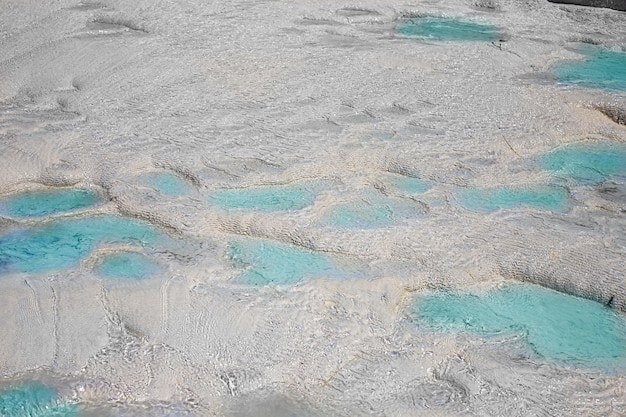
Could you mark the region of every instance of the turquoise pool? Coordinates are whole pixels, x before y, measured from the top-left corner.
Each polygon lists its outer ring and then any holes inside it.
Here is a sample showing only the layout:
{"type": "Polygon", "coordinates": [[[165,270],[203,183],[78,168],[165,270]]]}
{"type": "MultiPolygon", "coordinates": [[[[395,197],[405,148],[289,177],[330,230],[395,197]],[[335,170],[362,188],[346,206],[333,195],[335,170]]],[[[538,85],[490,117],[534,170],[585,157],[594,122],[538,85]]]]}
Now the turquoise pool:
{"type": "Polygon", "coordinates": [[[245,284],[259,286],[271,284],[280,285],[295,284],[307,278],[335,277],[346,271],[336,263],[326,254],[298,247],[265,240],[238,240],[230,243],[227,248],[226,257],[233,267],[242,270],[239,280],[245,284]]]}
{"type": "Polygon", "coordinates": [[[511,284],[485,293],[443,292],[429,292],[419,297],[412,312],[416,320],[432,329],[448,332],[467,332],[488,338],[517,336],[522,339],[529,350],[546,359],[577,366],[606,368],[623,367],[626,363],[626,319],[609,308],[596,302],[572,296],[534,285],[511,284]]]}
{"type": "Polygon", "coordinates": [[[626,53],[587,45],[577,50],[584,55],[584,59],[577,61],[567,61],[559,63],[552,68],[553,73],[562,84],[607,90],[620,91],[626,91],[626,53]]]}
{"type": "Polygon", "coordinates": [[[148,278],[160,272],[161,268],[158,263],[143,254],[134,252],[116,252],[108,254],[101,259],[96,266],[96,270],[98,274],[106,278],[115,279],[119,279],[140,280],[148,278]]]}
{"type": "Polygon", "coordinates": [[[52,189],[40,191],[29,191],[13,195],[0,200],[0,215],[4,214],[11,217],[20,218],[39,218],[61,213],[73,212],[96,205],[101,199],[100,195],[93,191],[85,189],[52,189]]]}
{"type": "Polygon", "coordinates": [[[191,186],[182,178],[175,174],[168,172],[159,172],[147,175],[141,179],[143,183],[153,188],[163,195],[170,197],[177,197],[189,194],[192,190],[191,186]]]}
{"type": "Polygon", "coordinates": [[[563,180],[580,184],[598,184],[615,177],[626,177],[626,145],[605,143],[577,143],[556,149],[539,157],[537,163],[539,168],[551,172],[554,176],[563,180]]]}
{"type": "Polygon", "coordinates": [[[23,272],[34,273],[65,269],[77,266],[80,260],[87,258],[93,250],[102,244],[128,245],[152,247],[164,240],[165,236],[148,224],[132,219],[122,217],[101,215],[101,216],[55,220],[30,229],[22,229],[0,236],[0,273],[15,272],[23,272]]]}
{"type": "Polygon", "coordinates": [[[23,384],[0,391],[0,415],[4,417],[73,417],[79,415],[79,408],[74,404],[66,403],[60,400],[56,391],[45,385],[37,383],[23,384]]]}
{"type": "Polygon", "coordinates": [[[461,206],[471,211],[482,212],[494,212],[503,209],[532,208],[556,212],[565,212],[570,208],[569,197],[569,192],[566,187],[541,185],[535,185],[521,188],[517,187],[513,187],[486,189],[467,189],[461,190],[457,193],[457,197],[461,206]]]}
{"type": "Polygon", "coordinates": [[[501,37],[499,28],[491,25],[443,17],[424,16],[424,17],[405,19],[399,22],[396,28],[396,32],[401,36],[405,37],[436,41],[448,41],[452,42],[465,41],[476,41],[489,42],[498,41],[501,37]]]}

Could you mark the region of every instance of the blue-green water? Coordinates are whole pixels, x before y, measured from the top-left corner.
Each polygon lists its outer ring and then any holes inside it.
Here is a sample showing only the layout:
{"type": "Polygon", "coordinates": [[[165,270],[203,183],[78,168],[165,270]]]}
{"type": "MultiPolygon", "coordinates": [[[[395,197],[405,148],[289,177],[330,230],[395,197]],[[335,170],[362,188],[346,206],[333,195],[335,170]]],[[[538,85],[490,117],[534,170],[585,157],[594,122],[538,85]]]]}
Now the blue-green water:
{"type": "Polygon", "coordinates": [[[68,417],[77,416],[79,413],[78,407],[73,404],[65,404],[59,401],[57,394],[54,390],[44,385],[35,383],[11,388],[0,392],[0,415],[3,417],[68,417]]]}
{"type": "Polygon", "coordinates": [[[362,229],[385,227],[394,224],[394,215],[391,207],[383,203],[376,203],[372,204],[364,201],[357,201],[348,203],[340,203],[332,206],[324,212],[324,215],[320,223],[324,225],[343,228],[362,229]]]}
{"type": "Polygon", "coordinates": [[[336,276],[342,271],[326,254],[279,243],[261,240],[240,240],[230,243],[227,249],[227,258],[234,267],[245,269],[240,277],[241,281],[247,284],[260,286],[270,284],[284,285],[296,283],[306,278],[314,278],[336,276]]]}
{"type": "Polygon", "coordinates": [[[18,218],[35,218],[48,216],[54,214],[70,212],[93,206],[98,203],[100,199],[99,195],[93,191],[82,189],[56,189],[58,190],[34,191],[26,192],[14,195],[0,201],[0,214],[18,218]]]}
{"type": "Polygon", "coordinates": [[[268,187],[233,189],[226,189],[212,193],[210,202],[220,208],[232,210],[248,210],[264,212],[299,210],[311,205],[314,203],[316,196],[315,192],[307,188],[300,186],[266,186],[268,187]]]}
{"type": "Polygon", "coordinates": [[[613,177],[626,177],[626,145],[622,145],[603,143],[580,143],[559,148],[542,156],[538,160],[538,167],[551,172],[559,178],[581,184],[599,184],[613,177]]]}
{"type": "Polygon", "coordinates": [[[427,182],[418,178],[410,177],[392,177],[389,181],[399,192],[408,195],[413,195],[420,194],[424,193],[429,190],[432,186],[427,182]]]}
{"type": "Polygon", "coordinates": [[[552,68],[552,71],[561,83],[571,85],[575,85],[584,87],[618,91],[626,91],[626,53],[613,51],[597,47],[586,46],[579,49],[579,52],[585,55],[585,59],[580,61],[568,61],[560,63],[552,68]]]}
{"type": "Polygon", "coordinates": [[[494,212],[503,209],[513,209],[523,207],[527,207],[558,212],[564,212],[568,210],[569,206],[569,192],[565,187],[540,185],[530,187],[520,188],[471,189],[462,190],[458,194],[459,202],[466,210],[481,212],[494,212]]]}
{"type": "Polygon", "coordinates": [[[407,19],[402,21],[397,25],[396,30],[399,35],[407,37],[438,41],[482,41],[487,42],[498,41],[501,37],[500,31],[497,27],[490,25],[464,21],[456,19],[440,17],[430,17],[426,16],[421,18],[407,19]]]}
{"type": "Polygon", "coordinates": [[[148,175],[142,181],[147,185],[155,189],[163,195],[171,197],[179,197],[188,194],[191,190],[190,185],[183,179],[177,175],[167,172],[161,172],[148,175]]]}
{"type": "Polygon", "coordinates": [[[125,279],[138,280],[147,278],[156,274],[161,270],[160,266],[155,262],[143,254],[134,252],[119,252],[106,255],[99,263],[96,269],[99,274],[106,278],[119,279],[125,279]]]}
{"type": "MultiPolygon", "coordinates": [[[[411,199],[390,197],[382,195],[377,192],[365,191],[360,193],[361,199],[344,202],[340,202],[332,205],[323,210],[318,220],[319,225],[350,229],[372,229],[392,226],[403,220],[411,219],[424,214],[425,210],[423,205],[411,199]]],[[[404,194],[413,195],[413,191],[423,189],[420,180],[411,178],[398,180],[399,185],[407,190],[404,194]]]]}
{"type": "Polygon", "coordinates": [[[30,273],[43,272],[70,268],[75,266],[101,244],[128,244],[138,246],[152,246],[158,241],[166,238],[146,223],[126,218],[114,216],[96,216],[92,217],[56,220],[31,229],[26,229],[15,231],[0,237],[0,273],[15,272],[26,272],[30,273]]]}
{"type": "Polygon", "coordinates": [[[583,367],[600,367],[623,366],[626,362],[626,319],[604,305],[588,300],[567,295],[538,286],[530,285],[508,285],[501,289],[495,289],[483,295],[453,292],[433,292],[419,298],[414,309],[415,316],[422,322],[436,330],[469,332],[488,337],[508,337],[516,335],[522,338],[530,349],[544,358],[583,367]]]}

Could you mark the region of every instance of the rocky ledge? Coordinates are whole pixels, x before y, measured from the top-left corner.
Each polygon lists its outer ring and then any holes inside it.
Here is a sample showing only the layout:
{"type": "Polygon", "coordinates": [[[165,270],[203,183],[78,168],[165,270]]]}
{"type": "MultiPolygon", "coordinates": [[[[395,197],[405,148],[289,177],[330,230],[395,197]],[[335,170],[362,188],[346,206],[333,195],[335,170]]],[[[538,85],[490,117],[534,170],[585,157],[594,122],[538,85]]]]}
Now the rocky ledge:
{"type": "Polygon", "coordinates": [[[555,3],[570,4],[584,6],[609,8],[621,11],[626,11],[626,0],[547,0],[550,2],[555,3]]]}

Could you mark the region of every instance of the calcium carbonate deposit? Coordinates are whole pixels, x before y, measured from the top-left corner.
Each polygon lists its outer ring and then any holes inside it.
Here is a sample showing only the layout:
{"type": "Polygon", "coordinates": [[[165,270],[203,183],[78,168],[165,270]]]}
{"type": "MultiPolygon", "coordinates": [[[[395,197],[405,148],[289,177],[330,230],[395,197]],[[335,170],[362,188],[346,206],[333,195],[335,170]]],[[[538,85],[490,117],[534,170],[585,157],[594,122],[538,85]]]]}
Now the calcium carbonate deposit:
{"type": "Polygon", "coordinates": [[[533,0],[297,0],[215,1],[193,0],[0,0],[0,417],[318,417],[389,416],[623,416],[626,412],[626,108],[626,12],[533,0]]]}

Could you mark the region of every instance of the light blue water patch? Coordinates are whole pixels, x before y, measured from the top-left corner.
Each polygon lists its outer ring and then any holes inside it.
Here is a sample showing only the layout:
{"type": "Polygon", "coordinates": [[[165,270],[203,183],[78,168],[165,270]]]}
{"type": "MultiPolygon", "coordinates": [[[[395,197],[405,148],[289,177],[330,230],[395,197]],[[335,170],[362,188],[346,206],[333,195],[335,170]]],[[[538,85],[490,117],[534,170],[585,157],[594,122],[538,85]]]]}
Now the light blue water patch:
{"type": "Polygon", "coordinates": [[[487,42],[498,41],[501,37],[500,30],[495,26],[442,17],[425,16],[425,17],[406,19],[402,21],[395,27],[398,34],[405,37],[416,38],[435,41],[480,41],[487,42]]]}
{"type": "Polygon", "coordinates": [[[159,241],[164,241],[166,238],[149,225],[142,222],[126,218],[114,216],[97,216],[85,218],[63,219],[54,221],[32,229],[19,230],[0,237],[0,273],[15,272],[37,273],[69,268],[77,266],[80,260],[88,257],[91,252],[101,244],[125,244],[152,247],[159,241]]]}
{"type": "Polygon", "coordinates": [[[391,207],[383,203],[376,203],[372,204],[365,201],[355,201],[353,202],[336,204],[324,211],[323,216],[320,222],[323,225],[344,228],[358,229],[379,228],[390,226],[394,223],[394,214],[391,207]]]}
{"type": "Polygon", "coordinates": [[[626,177],[626,145],[602,143],[581,143],[559,148],[542,156],[538,160],[538,167],[551,172],[557,177],[580,184],[599,184],[613,177],[626,177]]]}
{"type": "Polygon", "coordinates": [[[391,226],[402,220],[414,218],[420,215],[424,214],[424,206],[417,202],[412,200],[401,198],[393,198],[384,196],[376,192],[362,192],[362,199],[337,203],[325,209],[321,214],[318,221],[321,225],[341,228],[354,229],[367,229],[382,228],[391,226]]]}
{"type": "Polygon", "coordinates": [[[525,207],[529,207],[556,212],[566,212],[569,208],[569,193],[567,188],[558,186],[537,185],[532,187],[518,188],[471,189],[461,190],[458,194],[458,198],[461,205],[468,210],[480,212],[494,212],[503,209],[513,209],[525,207]]]}
{"type": "Polygon", "coordinates": [[[159,273],[161,269],[157,263],[148,257],[140,253],[132,252],[118,252],[106,255],[99,263],[96,268],[96,271],[105,278],[139,280],[151,277],[159,273]]]}
{"type": "Polygon", "coordinates": [[[147,185],[155,189],[163,195],[171,197],[179,197],[190,193],[192,189],[186,181],[179,176],[168,172],[160,172],[144,176],[143,182],[147,185]]]}
{"type": "Polygon", "coordinates": [[[520,336],[531,350],[544,358],[578,366],[607,368],[626,365],[626,319],[602,304],[532,285],[508,285],[503,288],[493,290],[483,295],[452,292],[435,292],[420,297],[417,301],[414,312],[417,318],[431,328],[444,331],[469,332],[488,337],[505,337],[520,336]]]}
{"type": "Polygon", "coordinates": [[[66,404],[59,400],[57,393],[52,389],[44,385],[37,383],[10,388],[0,392],[0,416],[5,417],[71,417],[79,415],[78,407],[73,404],[66,404]]]}
{"type": "Polygon", "coordinates": [[[240,277],[241,281],[249,285],[261,286],[270,284],[283,285],[295,284],[306,278],[335,277],[345,272],[341,267],[325,254],[293,246],[262,240],[241,240],[232,242],[228,246],[226,255],[229,262],[236,268],[245,269],[240,277]]]}
{"type": "Polygon", "coordinates": [[[211,203],[223,209],[236,210],[247,210],[264,212],[283,211],[294,211],[302,209],[313,204],[317,195],[314,191],[303,186],[265,186],[267,187],[251,188],[227,189],[213,192],[210,199],[211,203]]]}
{"type": "Polygon", "coordinates": [[[25,192],[8,197],[0,202],[0,214],[18,218],[38,218],[60,213],[72,212],[93,206],[99,202],[100,196],[96,193],[92,191],[83,189],[59,189],[55,190],[35,191],[25,192]]]}
{"type": "Polygon", "coordinates": [[[579,52],[585,55],[585,59],[580,61],[568,61],[560,63],[552,68],[553,73],[562,84],[573,85],[584,87],[616,91],[626,91],[626,53],[614,51],[597,47],[586,46],[580,48],[579,52]]]}
{"type": "Polygon", "coordinates": [[[432,188],[431,184],[419,178],[402,176],[403,177],[393,177],[389,180],[392,184],[400,193],[408,195],[413,195],[422,194],[432,188]]]}

